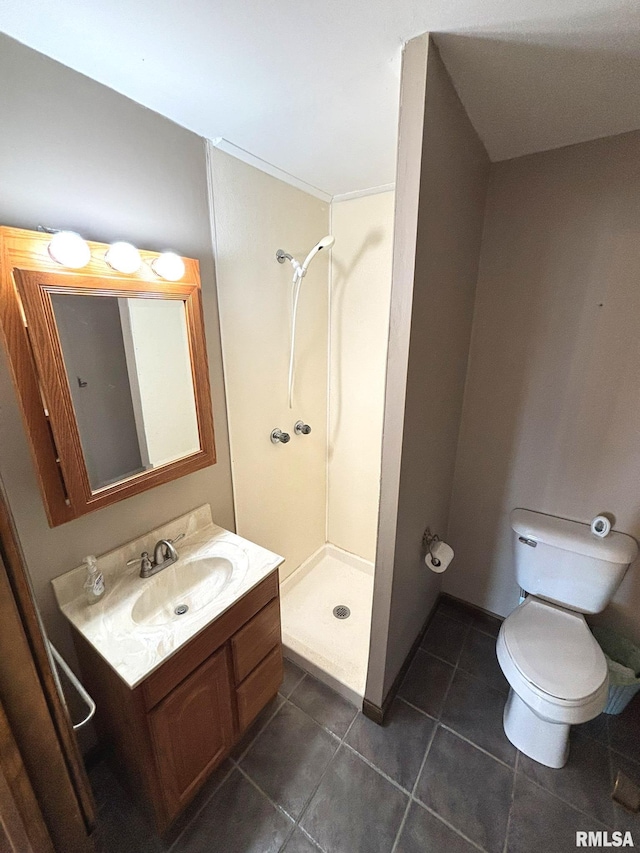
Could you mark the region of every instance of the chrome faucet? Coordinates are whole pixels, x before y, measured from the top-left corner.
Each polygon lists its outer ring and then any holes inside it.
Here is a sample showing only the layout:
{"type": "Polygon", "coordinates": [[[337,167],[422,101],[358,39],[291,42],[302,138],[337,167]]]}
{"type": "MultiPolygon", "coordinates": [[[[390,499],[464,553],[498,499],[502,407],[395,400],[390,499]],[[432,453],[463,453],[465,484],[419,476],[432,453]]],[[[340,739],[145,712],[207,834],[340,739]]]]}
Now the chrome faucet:
{"type": "Polygon", "coordinates": [[[127,566],[140,561],[140,578],[147,578],[161,571],[174,563],[178,560],[178,554],[173,544],[183,538],[187,534],[183,533],[172,539],[162,539],[157,542],[154,548],[153,558],[151,559],[148,552],[142,552],[141,557],[128,561],[127,566]]]}

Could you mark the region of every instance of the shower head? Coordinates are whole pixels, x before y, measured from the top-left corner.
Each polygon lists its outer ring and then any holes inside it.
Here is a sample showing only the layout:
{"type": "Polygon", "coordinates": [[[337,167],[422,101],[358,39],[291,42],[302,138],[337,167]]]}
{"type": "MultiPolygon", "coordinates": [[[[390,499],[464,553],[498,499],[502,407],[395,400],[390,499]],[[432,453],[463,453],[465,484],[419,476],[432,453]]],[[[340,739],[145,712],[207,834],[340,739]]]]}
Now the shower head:
{"type": "Polygon", "coordinates": [[[302,276],[305,274],[311,261],[320,250],[331,248],[335,242],[335,238],[331,235],[327,235],[321,239],[318,243],[309,253],[301,267],[302,276]]]}

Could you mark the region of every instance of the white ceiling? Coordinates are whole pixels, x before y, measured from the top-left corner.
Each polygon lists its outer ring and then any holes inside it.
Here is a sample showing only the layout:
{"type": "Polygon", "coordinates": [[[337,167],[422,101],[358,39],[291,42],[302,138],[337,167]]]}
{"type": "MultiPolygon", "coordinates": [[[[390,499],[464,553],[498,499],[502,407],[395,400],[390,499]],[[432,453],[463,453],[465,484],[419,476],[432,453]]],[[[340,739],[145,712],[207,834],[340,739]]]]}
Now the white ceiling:
{"type": "Polygon", "coordinates": [[[306,0],[208,0],[0,0],[0,30],[207,137],[222,138],[333,196],[391,183],[395,175],[395,151],[401,43],[428,30],[437,33],[443,56],[470,116],[493,159],[506,158],[640,127],[640,2],[616,0],[328,0],[313,3],[306,0]]]}

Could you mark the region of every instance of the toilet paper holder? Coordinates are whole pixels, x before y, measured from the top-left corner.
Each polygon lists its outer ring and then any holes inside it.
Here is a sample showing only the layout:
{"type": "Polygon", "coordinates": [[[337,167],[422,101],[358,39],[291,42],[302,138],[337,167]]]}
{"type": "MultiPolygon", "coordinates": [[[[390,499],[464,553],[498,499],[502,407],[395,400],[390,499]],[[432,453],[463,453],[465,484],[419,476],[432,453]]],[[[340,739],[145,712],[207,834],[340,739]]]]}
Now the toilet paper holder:
{"type": "Polygon", "coordinates": [[[423,546],[427,549],[431,557],[432,562],[435,567],[439,567],[442,563],[438,558],[433,556],[432,547],[436,542],[441,541],[438,534],[432,534],[428,526],[423,533],[422,542],[423,546]]]}

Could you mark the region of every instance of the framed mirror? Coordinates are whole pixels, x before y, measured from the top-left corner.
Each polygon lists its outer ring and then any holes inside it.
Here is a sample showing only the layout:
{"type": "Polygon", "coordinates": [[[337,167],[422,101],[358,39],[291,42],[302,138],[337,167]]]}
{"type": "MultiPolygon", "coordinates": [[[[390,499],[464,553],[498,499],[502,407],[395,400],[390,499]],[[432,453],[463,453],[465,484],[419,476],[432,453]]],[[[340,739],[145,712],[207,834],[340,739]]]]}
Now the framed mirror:
{"type": "Polygon", "coordinates": [[[0,317],[5,342],[50,524],[54,526],[215,462],[214,432],[197,260],[183,258],[184,272],[179,281],[164,281],[151,266],[159,253],[141,252],[141,265],[135,273],[124,274],[113,269],[104,261],[108,245],[89,242],[90,260],[80,269],[68,269],[55,261],[49,251],[51,235],[0,227],[2,278],[0,293],[0,317]]]}

